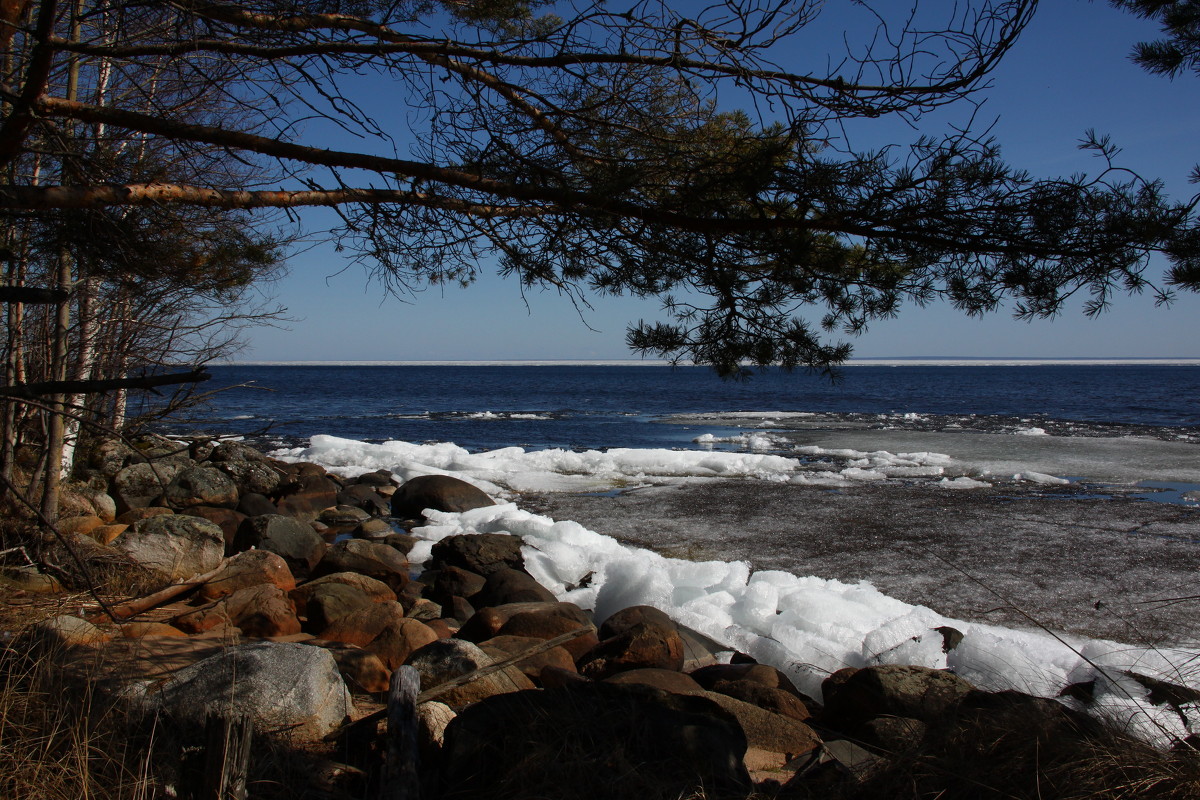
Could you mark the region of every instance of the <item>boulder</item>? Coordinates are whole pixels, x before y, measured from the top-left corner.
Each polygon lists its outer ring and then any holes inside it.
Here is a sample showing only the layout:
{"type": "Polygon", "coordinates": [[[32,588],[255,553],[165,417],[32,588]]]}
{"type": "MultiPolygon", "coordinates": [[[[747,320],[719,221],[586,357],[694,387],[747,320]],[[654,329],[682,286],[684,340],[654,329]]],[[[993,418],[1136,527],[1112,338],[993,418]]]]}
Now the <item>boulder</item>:
{"type": "Polygon", "coordinates": [[[134,450],[121,440],[113,438],[114,439],[106,439],[95,444],[89,452],[87,462],[90,467],[109,479],[116,475],[127,463],[134,450]]]}
{"type": "Polygon", "coordinates": [[[395,487],[397,484],[393,475],[390,471],[382,469],[376,471],[363,474],[354,479],[354,485],[366,485],[374,488],[383,487],[395,487]]]}
{"type": "Polygon", "coordinates": [[[196,725],[202,725],[208,708],[213,706],[251,715],[257,734],[279,733],[299,740],[318,741],[344,722],[352,709],[351,699],[333,657],[321,648],[291,643],[257,642],[224,648],[220,653],[181,670],[154,694],[155,703],[171,717],[196,725]]]}
{"type": "Polygon", "coordinates": [[[374,485],[357,483],[346,487],[338,493],[336,499],[337,503],[357,508],[374,517],[386,516],[391,512],[388,500],[378,492],[374,485]]]}
{"type": "Polygon", "coordinates": [[[716,692],[705,692],[704,696],[713,701],[737,718],[750,747],[781,754],[788,760],[811,752],[822,745],[820,737],[806,724],[791,718],[765,710],[759,707],[716,692]]]}
{"type": "Polygon", "coordinates": [[[198,633],[226,625],[237,627],[247,636],[258,637],[285,636],[301,632],[301,627],[290,598],[283,590],[272,584],[260,584],[238,590],[210,605],[182,615],[175,620],[175,626],[189,633],[198,633]]]}
{"type": "Polygon", "coordinates": [[[273,585],[286,592],[292,591],[295,587],[295,580],[286,562],[281,556],[266,550],[249,550],[232,556],[218,574],[198,589],[198,595],[206,600],[214,601],[245,588],[262,584],[273,585]]]}
{"type": "Polygon", "coordinates": [[[428,701],[417,706],[418,743],[424,760],[429,760],[429,756],[434,756],[439,754],[444,744],[445,732],[447,727],[457,714],[446,704],[436,701],[428,701]]]}
{"type": "MultiPolygon", "coordinates": [[[[572,672],[576,671],[573,659],[568,651],[560,646],[527,657],[512,664],[532,680],[538,681],[543,668],[549,666],[572,672]]],[[[539,646],[543,640],[531,637],[505,635],[495,637],[479,644],[480,649],[497,661],[501,661],[539,646]]]]}
{"type": "Polygon", "coordinates": [[[282,515],[265,515],[246,519],[239,528],[234,543],[234,552],[255,548],[268,550],[282,556],[296,577],[307,577],[324,554],[326,547],[324,540],[307,524],[295,518],[282,515]]]}
{"type": "Polygon", "coordinates": [[[402,606],[397,603],[375,603],[335,619],[320,635],[321,638],[354,644],[376,654],[388,669],[392,670],[404,663],[411,653],[438,639],[437,635],[420,621],[405,618],[402,606]]]}
{"type": "MultiPolygon", "coordinates": [[[[458,634],[459,638],[479,643],[498,635],[525,636],[547,640],[582,627],[593,627],[585,611],[572,603],[558,602],[548,603],[514,603],[479,610],[463,625],[458,634]]],[[[597,640],[594,633],[589,633],[563,645],[576,659],[596,644],[597,640]]]]}
{"type": "Polygon", "coordinates": [[[340,504],[322,510],[317,518],[320,522],[331,527],[344,528],[353,528],[372,518],[367,512],[355,506],[340,504]]]}
{"type": "MultiPolygon", "coordinates": [[[[381,540],[396,534],[395,529],[386,520],[378,518],[371,518],[359,524],[353,532],[356,537],[377,540],[381,540]]],[[[390,542],[382,542],[391,546],[406,555],[412,549],[411,545],[407,547],[396,547],[390,542]]]]}
{"type": "Polygon", "coordinates": [[[712,690],[757,706],[766,710],[800,721],[806,721],[811,715],[811,711],[802,700],[793,694],[782,689],[765,686],[753,680],[742,679],[733,681],[720,680],[713,683],[712,690]]]}
{"type": "Polygon", "coordinates": [[[234,460],[217,462],[215,467],[228,477],[236,487],[239,494],[248,494],[273,495],[279,490],[282,480],[282,474],[266,461],[254,460],[234,460]]]}
{"type": "Polygon", "coordinates": [[[433,545],[431,554],[435,567],[456,566],[486,577],[498,569],[507,568],[524,570],[524,562],[521,553],[522,542],[520,537],[504,534],[463,534],[447,537],[433,545]]]}
{"type": "Polygon", "coordinates": [[[556,602],[554,594],[540,584],[531,576],[522,570],[500,567],[487,576],[483,588],[473,595],[466,595],[474,607],[487,607],[522,602],[556,602]]]}
{"type": "Polygon", "coordinates": [[[197,506],[212,506],[230,508],[236,506],[238,499],[238,489],[232,480],[220,470],[210,466],[193,466],[179,471],[165,488],[163,494],[166,504],[176,509],[185,509],[197,506]]]}
{"type": "Polygon", "coordinates": [[[241,524],[248,517],[244,514],[231,508],[209,506],[197,506],[183,509],[179,513],[203,518],[219,526],[222,530],[226,544],[226,551],[229,552],[241,524]]]}
{"type": "Polygon", "coordinates": [[[655,668],[639,668],[621,672],[604,679],[606,683],[625,684],[636,684],[648,686],[667,692],[675,694],[694,695],[704,695],[704,690],[689,676],[674,670],[655,668]]]}
{"type": "Polygon", "coordinates": [[[163,495],[164,491],[178,473],[185,469],[186,465],[176,461],[157,461],[149,462],[135,463],[121,469],[113,478],[110,493],[115,501],[118,513],[155,504],[163,495]]]}
{"type": "Polygon", "coordinates": [[[962,698],[973,689],[971,684],[954,674],[925,667],[901,665],[878,665],[859,669],[838,682],[827,679],[823,685],[825,704],[822,722],[836,730],[857,733],[868,719],[883,715],[912,718],[927,723],[939,721],[954,709],[962,698]]]}
{"type": "Polygon", "coordinates": [[[281,484],[276,504],[281,514],[313,521],[322,510],[336,504],[336,496],[341,487],[324,473],[300,472],[292,481],[281,484]]]}
{"type": "Polygon", "coordinates": [[[801,693],[787,676],[776,668],[765,664],[749,663],[732,663],[706,666],[690,673],[705,689],[713,690],[717,682],[748,680],[769,688],[776,688],[784,690],[803,700],[808,705],[816,703],[801,693]]]}
{"type": "Polygon", "coordinates": [[[238,441],[224,441],[214,446],[207,459],[215,463],[244,462],[269,462],[270,460],[267,456],[250,446],[238,441]]]}
{"type": "Polygon", "coordinates": [[[315,587],[307,596],[307,601],[304,607],[307,620],[306,628],[313,633],[319,633],[327,629],[337,620],[349,614],[366,608],[376,603],[362,591],[356,587],[340,583],[328,583],[315,587]]]}
{"type": "MultiPolygon", "coordinates": [[[[415,667],[420,674],[423,690],[432,689],[452,679],[492,664],[496,661],[475,644],[459,639],[437,639],[411,653],[405,663],[415,667]]],[[[493,695],[535,688],[533,684],[521,670],[513,665],[500,671],[451,689],[438,695],[436,699],[454,708],[466,706],[493,695]]]]}
{"type": "Polygon", "coordinates": [[[111,637],[101,629],[81,618],[69,615],[60,615],[39,621],[22,630],[15,648],[20,652],[51,653],[74,647],[92,647],[108,641],[111,637]]]}
{"type": "Polygon", "coordinates": [[[378,693],[387,692],[390,686],[391,673],[376,654],[345,643],[315,640],[309,643],[317,644],[332,654],[343,678],[349,687],[368,693],[378,693]]]}
{"type": "Polygon", "coordinates": [[[392,603],[397,600],[396,592],[382,582],[372,578],[355,573],[345,572],[323,576],[304,583],[292,592],[292,597],[298,608],[305,607],[311,593],[321,586],[332,583],[349,585],[361,591],[374,602],[392,603]]]}
{"type": "Polygon", "coordinates": [[[659,624],[647,622],[637,622],[619,634],[603,640],[580,658],[578,664],[581,674],[598,680],[626,670],[645,668],[676,670],[681,669],[684,657],[682,640],[673,628],[667,629],[659,624]]]}
{"type": "Polygon", "coordinates": [[[338,542],[330,547],[314,570],[315,575],[333,574],[341,572],[354,572],[378,579],[395,589],[401,588],[408,580],[409,563],[406,557],[394,549],[383,544],[359,539],[348,539],[338,542]]]}
{"type": "Polygon", "coordinates": [[[413,478],[403,483],[391,497],[391,515],[403,519],[419,518],[425,508],[448,512],[462,512],[476,508],[494,505],[494,501],[486,493],[469,483],[454,477],[442,475],[427,475],[413,478]]]}
{"type": "Polygon", "coordinates": [[[181,515],[162,515],[139,520],[112,541],[111,546],[144,567],[172,580],[182,580],[213,570],[220,564],[225,552],[224,536],[219,526],[200,518],[181,515]]]}
{"type": "Polygon", "coordinates": [[[718,796],[745,797],[750,789],[749,778],[742,763],[747,741],[735,720],[706,698],[671,695],[643,687],[586,683],[539,691],[526,691],[490,697],[460,712],[446,729],[441,773],[443,796],[464,800],[513,800],[532,797],[585,798],[592,800],[718,796]]]}

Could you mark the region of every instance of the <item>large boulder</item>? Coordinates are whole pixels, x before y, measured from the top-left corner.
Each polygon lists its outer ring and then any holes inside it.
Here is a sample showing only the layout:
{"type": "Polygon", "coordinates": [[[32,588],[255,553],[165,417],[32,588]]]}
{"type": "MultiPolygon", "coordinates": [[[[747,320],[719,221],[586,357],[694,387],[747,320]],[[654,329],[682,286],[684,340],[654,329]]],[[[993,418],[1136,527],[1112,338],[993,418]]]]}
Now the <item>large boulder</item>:
{"type": "Polygon", "coordinates": [[[531,797],[587,798],[591,800],[709,796],[746,796],[751,784],[742,762],[747,741],[736,721],[706,698],[671,695],[639,686],[586,684],[492,696],[462,711],[446,728],[442,767],[443,795],[463,800],[506,800],[531,797]]]}
{"type": "Polygon", "coordinates": [[[251,715],[256,732],[284,734],[300,740],[318,741],[343,723],[352,710],[351,698],[333,657],[323,649],[299,644],[259,642],[224,648],[220,653],[181,670],[153,695],[157,705],[171,717],[197,725],[203,723],[207,709],[213,707],[251,715]]]}
{"type": "Polygon", "coordinates": [[[489,533],[485,534],[461,534],[448,537],[434,544],[431,551],[434,568],[445,566],[455,566],[487,577],[497,570],[505,568],[524,570],[524,561],[521,553],[522,541],[519,537],[506,534],[489,533]]]}
{"type": "Polygon", "coordinates": [[[469,483],[455,477],[440,475],[428,475],[412,478],[399,487],[391,497],[391,512],[393,516],[404,519],[419,518],[426,508],[447,512],[460,512],[496,504],[486,493],[469,483]]]}
{"type": "Polygon", "coordinates": [[[232,508],[238,503],[238,489],[234,482],[226,475],[214,467],[201,465],[183,469],[174,476],[163,492],[166,503],[176,509],[183,509],[199,506],[210,506],[232,508]]]}
{"type": "Polygon", "coordinates": [[[110,546],[124,554],[140,565],[171,580],[183,580],[213,570],[221,563],[225,550],[224,537],[220,527],[206,520],[197,517],[178,515],[162,515],[139,520],[113,540],[110,546]]]}
{"type": "Polygon", "coordinates": [[[195,506],[185,509],[181,509],[179,513],[200,517],[216,524],[222,529],[228,552],[236,536],[238,529],[247,516],[237,510],[225,507],[209,506],[195,506]]]}
{"type": "Polygon", "coordinates": [[[307,594],[307,600],[304,607],[308,630],[318,634],[330,628],[338,619],[371,606],[375,602],[361,590],[353,586],[341,583],[327,583],[316,587],[307,594]]]}
{"type": "Polygon", "coordinates": [[[251,494],[271,495],[277,492],[281,484],[282,473],[265,460],[228,460],[216,463],[216,468],[226,475],[236,486],[240,495],[251,494]]]}
{"type": "Polygon", "coordinates": [[[306,577],[323,556],[326,548],[323,538],[309,525],[292,517],[281,515],[263,515],[248,518],[242,523],[234,539],[233,550],[238,551],[254,548],[267,550],[282,556],[295,576],[306,577]]]}
{"type": "MultiPolygon", "coordinates": [[[[573,658],[565,648],[558,646],[524,658],[512,664],[532,680],[538,681],[543,667],[551,667],[571,672],[576,672],[573,658]]],[[[495,637],[479,644],[479,647],[496,661],[501,661],[538,647],[542,644],[543,640],[531,637],[505,635],[495,637]]]]}

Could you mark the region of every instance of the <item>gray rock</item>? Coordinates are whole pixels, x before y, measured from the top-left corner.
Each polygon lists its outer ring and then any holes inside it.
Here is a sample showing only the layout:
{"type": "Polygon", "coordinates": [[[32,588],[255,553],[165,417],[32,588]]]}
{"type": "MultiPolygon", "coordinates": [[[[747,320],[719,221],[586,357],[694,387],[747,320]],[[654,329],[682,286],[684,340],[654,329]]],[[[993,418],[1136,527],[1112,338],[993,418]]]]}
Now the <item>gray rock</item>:
{"type": "Polygon", "coordinates": [[[234,482],[238,489],[240,494],[247,494],[254,493],[264,495],[274,494],[279,488],[282,479],[280,472],[275,469],[266,461],[251,460],[217,461],[216,466],[234,482]]]}
{"type": "Polygon", "coordinates": [[[197,466],[180,470],[164,490],[164,496],[169,506],[179,509],[201,506],[210,506],[231,508],[237,505],[238,497],[238,489],[234,482],[226,475],[216,468],[207,466],[197,466]]]}
{"type": "Polygon", "coordinates": [[[238,529],[233,545],[235,552],[253,547],[270,551],[282,556],[295,576],[299,578],[307,577],[324,554],[326,547],[324,540],[306,523],[289,516],[268,514],[246,519],[238,529]]]}
{"type": "Polygon", "coordinates": [[[867,720],[883,715],[916,719],[927,723],[936,722],[945,717],[973,687],[970,683],[952,673],[918,666],[894,665],[878,665],[860,669],[839,682],[827,680],[824,687],[825,697],[824,721],[836,729],[856,733],[867,720]]]}
{"type": "Polygon", "coordinates": [[[185,465],[176,461],[156,461],[131,464],[121,469],[113,478],[111,493],[116,503],[119,514],[132,509],[150,506],[163,496],[164,491],[177,474],[184,469],[185,465]]]}
{"type": "Polygon", "coordinates": [[[320,648],[290,643],[258,642],[225,648],[221,653],[181,670],[163,685],[154,698],[158,706],[173,718],[195,724],[202,724],[207,708],[211,706],[250,714],[257,731],[283,734],[298,740],[317,741],[345,721],[352,708],[350,695],[331,654],[320,648]]]}
{"type": "Polygon", "coordinates": [[[110,546],[126,555],[137,563],[172,580],[181,580],[213,570],[220,564],[225,552],[224,536],[220,526],[199,517],[167,514],[139,520],[113,540],[110,546]]]}
{"type": "MultiPolygon", "coordinates": [[[[454,678],[494,663],[493,658],[476,645],[466,641],[452,638],[436,640],[417,649],[408,656],[405,663],[416,668],[421,675],[421,685],[425,690],[432,689],[454,678]]],[[[501,671],[449,690],[436,698],[455,709],[469,705],[490,696],[535,688],[528,677],[515,666],[510,666],[501,671]]]]}
{"type": "Polygon", "coordinates": [[[225,441],[217,445],[209,455],[209,460],[213,462],[226,462],[249,461],[268,462],[268,457],[251,447],[240,442],[234,441],[225,441]]]}

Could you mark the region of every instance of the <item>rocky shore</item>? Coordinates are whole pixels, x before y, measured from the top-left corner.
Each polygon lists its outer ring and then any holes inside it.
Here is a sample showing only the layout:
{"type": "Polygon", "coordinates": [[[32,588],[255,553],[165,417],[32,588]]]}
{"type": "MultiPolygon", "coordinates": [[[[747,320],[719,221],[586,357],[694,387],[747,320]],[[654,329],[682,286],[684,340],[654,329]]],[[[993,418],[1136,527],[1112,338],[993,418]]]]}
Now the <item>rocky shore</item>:
{"type": "MultiPolygon", "coordinates": [[[[399,484],[385,471],[344,479],[314,464],[278,462],[240,443],[198,440],[185,447],[159,440],[133,448],[113,441],[95,450],[91,471],[65,497],[59,575],[8,569],[4,577],[6,603],[50,591],[86,572],[145,588],[130,600],[58,615],[6,635],[6,663],[43,655],[149,718],[180,731],[198,727],[215,708],[247,714],[257,733],[306,755],[290,796],[365,797],[380,793],[385,729],[378,713],[399,667],[415,668],[422,692],[415,710],[417,779],[425,796],[453,798],[596,798],[777,795],[798,797],[1057,796],[1049,788],[1108,778],[1095,764],[1116,746],[1141,759],[1136,769],[1197,769],[1190,739],[1167,753],[1148,749],[1084,714],[1092,686],[1064,686],[1063,702],[1010,692],[984,693],[949,671],[893,664],[841,670],[825,678],[820,699],[800,693],[785,674],[681,627],[659,609],[636,605],[601,619],[556,597],[526,572],[519,537],[497,533],[454,535],[435,544],[425,564],[409,561],[423,510],[462,511],[493,504],[489,496],[455,478],[428,475],[399,484]]],[[[1200,693],[1130,672],[1123,676],[1181,715],[1195,714],[1200,693]]],[[[161,792],[186,795],[186,771],[177,752],[157,759],[161,792]]],[[[947,650],[956,646],[958,631],[936,630],[947,650]]],[[[1200,787],[1177,778],[1180,791],[1200,787]]]]}

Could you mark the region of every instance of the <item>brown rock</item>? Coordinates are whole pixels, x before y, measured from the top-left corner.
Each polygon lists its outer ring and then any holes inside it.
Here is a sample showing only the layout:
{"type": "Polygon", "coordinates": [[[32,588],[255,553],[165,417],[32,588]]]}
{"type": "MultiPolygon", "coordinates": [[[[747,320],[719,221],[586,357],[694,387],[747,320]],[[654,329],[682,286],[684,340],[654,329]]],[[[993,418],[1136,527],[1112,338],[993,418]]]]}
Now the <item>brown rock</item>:
{"type": "Polygon", "coordinates": [[[654,668],[639,668],[618,673],[603,680],[608,683],[645,685],[674,694],[695,695],[703,695],[704,691],[700,685],[687,675],[673,670],[654,668]]]}
{"type": "Polygon", "coordinates": [[[227,552],[231,552],[231,547],[239,527],[248,516],[238,511],[230,508],[210,506],[194,506],[180,511],[179,513],[202,518],[214,523],[222,529],[226,545],[227,552]]]}
{"type": "Polygon", "coordinates": [[[928,723],[943,719],[973,687],[970,683],[951,673],[924,667],[900,665],[876,665],[857,670],[839,684],[827,678],[823,685],[825,705],[822,721],[837,730],[857,732],[868,719],[883,715],[912,718],[928,723]]]}
{"type": "Polygon", "coordinates": [[[448,565],[436,571],[436,576],[430,585],[428,596],[436,602],[446,605],[451,597],[456,596],[467,598],[482,591],[487,581],[483,576],[465,569],[448,565]]]}
{"type": "Polygon", "coordinates": [[[320,575],[344,572],[354,572],[375,578],[398,590],[408,581],[409,562],[405,556],[387,545],[359,539],[348,539],[336,543],[330,547],[314,570],[314,574],[320,575]]]}
{"type": "Polygon", "coordinates": [[[432,547],[431,554],[435,567],[456,566],[486,577],[498,569],[505,568],[524,570],[524,561],[521,552],[522,541],[519,537],[506,534],[488,533],[484,534],[462,534],[448,537],[438,542],[432,547]]]}
{"type": "Polygon", "coordinates": [[[443,619],[428,620],[424,624],[432,630],[440,639],[451,638],[455,636],[458,632],[459,628],[455,621],[443,619]]]}
{"type": "MultiPolygon", "coordinates": [[[[309,471],[298,474],[296,478],[282,489],[282,494],[276,502],[280,514],[305,520],[314,520],[321,511],[336,504],[336,497],[340,487],[331,479],[322,473],[309,471]]],[[[317,465],[304,465],[309,468],[317,465]]]]}
{"type": "Polygon", "coordinates": [[[249,550],[230,557],[220,572],[198,590],[198,594],[204,599],[212,601],[231,594],[242,589],[261,584],[272,584],[287,593],[295,589],[295,580],[284,559],[277,554],[264,550],[249,550]]]}
{"type": "Polygon", "coordinates": [[[311,580],[296,588],[292,593],[292,599],[300,609],[306,606],[311,593],[321,586],[331,583],[337,583],[351,586],[363,592],[368,598],[377,603],[389,603],[396,602],[397,598],[396,592],[382,582],[370,577],[350,572],[345,572],[327,575],[311,580]]]}
{"type": "Polygon", "coordinates": [[[500,566],[487,576],[483,587],[477,594],[467,596],[474,607],[484,607],[523,602],[556,602],[555,596],[525,571],[500,566]]]}
{"type": "Polygon", "coordinates": [[[350,687],[369,693],[380,693],[389,691],[391,673],[376,654],[352,645],[331,641],[313,640],[313,643],[323,647],[332,654],[342,676],[350,687]]]}
{"type": "MultiPolygon", "coordinates": [[[[571,603],[555,602],[551,603],[516,603],[482,609],[472,616],[462,627],[458,636],[469,641],[481,642],[499,635],[525,636],[546,640],[583,627],[593,627],[584,610],[571,603]]],[[[598,642],[593,632],[581,636],[563,645],[576,660],[598,642]]]]}
{"type": "Polygon", "coordinates": [[[124,524],[116,523],[107,525],[103,525],[92,530],[89,535],[98,542],[105,545],[110,544],[115,538],[123,533],[129,526],[124,524]]]}
{"type": "Polygon", "coordinates": [[[388,669],[392,670],[401,665],[412,652],[438,639],[437,634],[421,622],[404,617],[402,607],[397,603],[380,603],[348,614],[334,621],[331,626],[321,633],[322,638],[355,644],[376,654],[388,669]]]}
{"type": "Polygon", "coordinates": [[[789,759],[811,752],[822,744],[820,737],[806,724],[785,716],[771,712],[717,692],[704,692],[704,696],[712,700],[736,717],[744,732],[749,746],[782,754],[789,759]]]}
{"type": "MultiPolygon", "coordinates": [[[[567,650],[560,646],[525,658],[513,664],[535,682],[539,680],[542,669],[547,666],[554,667],[572,672],[576,671],[573,659],[567,650]]],[[[537,647],[544,640],[531,637],[503,635],[498,636],[481,643],[480,648],[495,660],[500,661],[537,647]]]]}
{"type": "MultiPolygon", "coordinates": [[[[412,652],[406,662],[417,669],[421,676],[421,686],[426,690],[434,688],[456,677],[495,663],[493,658],[475,644],[459,639],[439,639],[412,652]]],[[[448,690],[434,698],[453,708],[460,708],[494,695],[534,688],[533,684],[527,676],[516,667],[510,666],[500,671],[463,685],[448,690]]]]}
{"type": "Polygon", "coordinates": [[[91,535],[97,529],[104,526],[104,522],[97,516],[89,514],[88,515],[63,518],[58,521],[57,526],[60,532],[66,534],[76,534],[91,535]]]}
{"type": "Polygon", "coordinates": [[[119,630],[124,637],[134,639],[164,637],[187,637],[187,633],[169,624],[156,622],[133,622],[121,625],[119,630]]]}
{"type": "Polygon", "coordinates": [[[624,632],[602,641],[581,657],[578,663],[580,673],[597,680],[626,670],[644,668],[658,668],[678,671],[682,666],[684,657],[682,640],[676,630],[666,631],[660,625],[643,622],[638,622],[627,628],[624,632]]]}
{"type": "Polygon", "coordinates": [[[405,520],[419,517],[424,509],[433,509],[446,512],[460,512],[487,506],[494,505],[494,501],[485,493],[471,484],[457,478],[441,475],[428,475],[409,479],[391,496],[391,515],[405,520]]]}
{"type": "Polygon", "coordinates": [[[799,721],[804,721],[811,716],[810,710],[801,699],[783,689],[768,687],[751,680],[744,679],[731,681],[725,680],[718,681],[713,685],[712,690],[752,704],[769,711],[783,715],[799,721]]]}
{"type": "Polygon", "coordinates": [[[283,636],[300,633],[301,627],[290,599],[284,591],[272,584],[261,584],[239,590],[210,605],[176,618],[175,623],[180,629],[192,633],[197,633],[213,629],[225,623],[239,628],[246,636],[259,637],[283,636]]]}
{"type": "Polygon", "coordinates": [[[305,628],[318,633],[327,629],[336,621],[349,614],[365,609],[375,603],[363,592],[355,587],[340,583],[328,583],[317,587],[307,595],[307,601],[304,607],[307,621],[305,628]]]}

